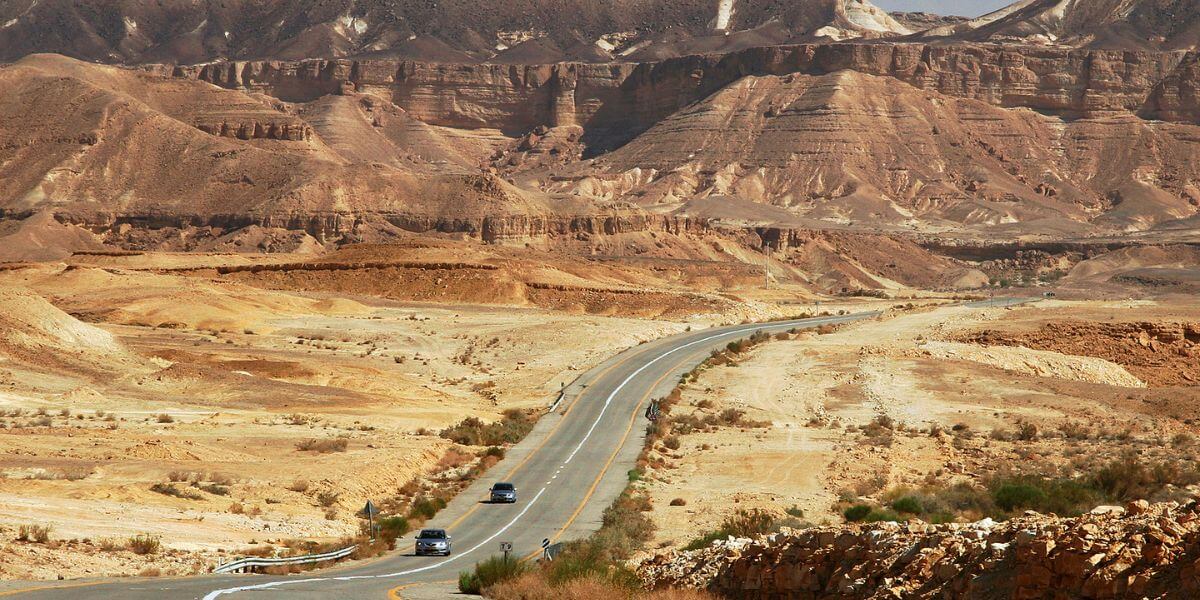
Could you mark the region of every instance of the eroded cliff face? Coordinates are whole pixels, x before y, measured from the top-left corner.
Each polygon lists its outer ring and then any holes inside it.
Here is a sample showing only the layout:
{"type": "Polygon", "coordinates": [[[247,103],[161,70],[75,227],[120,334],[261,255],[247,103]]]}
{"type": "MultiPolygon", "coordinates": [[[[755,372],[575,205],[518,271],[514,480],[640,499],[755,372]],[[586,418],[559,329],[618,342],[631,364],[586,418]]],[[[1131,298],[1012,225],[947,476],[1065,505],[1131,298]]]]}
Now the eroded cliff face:
{"type": "Polygon", "coordinates": [[[518,65],[469,65],[380,60],[332,60],[231,62],[157,69],[227,87],[256,89],[288,101],[308,101],[323,95],[353,90],[383,95],[426,123],[456,127],[493,127],[521,133],[539,125],[580,125],[596,151],[619,144],[687,105],[749,75],[823,74],[843,70],[896,78],[915,87],[955,97],[975,99],[1006,108],[1028,108],[1072,119],[1133,112],[1149,118],[1193,121],[1200,112],[1196,91],[1200,76],[1195,53],[1060,49],[1056,48],[905,44],[823,44],[754,48],[723,55],[690,56],[649,63],[518,65]]]}

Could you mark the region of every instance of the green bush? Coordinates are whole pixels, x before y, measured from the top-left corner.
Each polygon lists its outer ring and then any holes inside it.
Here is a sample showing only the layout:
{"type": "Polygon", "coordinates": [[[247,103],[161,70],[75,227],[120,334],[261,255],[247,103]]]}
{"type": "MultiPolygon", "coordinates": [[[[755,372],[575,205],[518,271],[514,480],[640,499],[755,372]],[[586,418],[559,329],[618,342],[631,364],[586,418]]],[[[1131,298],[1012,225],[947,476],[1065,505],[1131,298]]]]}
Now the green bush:
{"type": "Polygon", "coordinates": [[[905,519],[892,510],[882,509],[872,509],[862,520],[866,522],[882,522],[884,521],[897,522],[905,519]]]}
{"type": "Polygon", "coordinates": [[[411,529],[408,521],[405,517],[399,516],[391,516],[379,519],[376,523],[379,530],[379,538],[383,541],[388,544],[389,549],[394,549],[396,539],[401,537],[411,529]]]}
{"type": "Polygon", "coordinates": [[[846,508],[843,512],[844,518],[849,522],[859,522],[865,520],[872,511],[872,509],[869,505],[863,504],[857,504],[846,508]]]}
{"type": "Polygon", "coordinates": [[[437,512],[446,507],[446,501],[439,497],[418,496],[412,503],[409,509],[408,518],[413,519],[427,520],[433,518],[437,512]]]}
{"type": "Polygon", "coordinates": [[[891,508],[899,513],[914,515],[918,515],[924,513],[925,511],[920,500],[913,496],[909,495],[894,500],[891,504],[891,508]]]}
{"type": "Polygon", "coordinates": [[[1018,509],[1029,509],[1043,505],[1047,499],[1046,493],[1038,487],[1033,485],[1020,483],[1009,483],[1001,485],[992,493],[997,506],[1006,511],[1012,511],[1018,509]]]}
{"type": "Polygon", "coordinates": [[[551,585],[556,587],[580,579],[589,578],[604,581],[614,586],[628,590],[640,589],[640,579],[620,561],[614,562],[611,557],[611,549],[607,548],[601,535],[602,531],[592,538],[568,543],[558,557],[548,565],[547,578],[551,585]]]}
{"type": "Polygon", "coordinates": [[[529,570],[528,566],[515,558],[506,558],[502,556],[493,556],[475,565],[473,572],[460,572],[458,587],[462,593],[479,595],[485,589],[496,584],[518,577],[529,570]]]}

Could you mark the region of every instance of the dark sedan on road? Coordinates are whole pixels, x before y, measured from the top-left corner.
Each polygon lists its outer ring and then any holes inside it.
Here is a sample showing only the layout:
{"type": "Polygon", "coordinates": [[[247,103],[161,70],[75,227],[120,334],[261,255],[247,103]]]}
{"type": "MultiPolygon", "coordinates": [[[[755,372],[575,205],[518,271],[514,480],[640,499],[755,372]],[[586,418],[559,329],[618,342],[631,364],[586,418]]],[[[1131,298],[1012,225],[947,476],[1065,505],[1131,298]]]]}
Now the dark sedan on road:
{"type": "Polygon", "coordinates": [[[444,529],[423,529],[417,537],[415,545],[415,554],[419,556],[422,555],[442,555],[449,556],[451,553],[451,538],[444,529]]]}
{"type": "Polygon", "coordinates": [[[490,501],[494,503],[515,503],[517,499],[517,494],[514,484],[506,482],[499,482],[492,486],[490,492],[490,501]]]}

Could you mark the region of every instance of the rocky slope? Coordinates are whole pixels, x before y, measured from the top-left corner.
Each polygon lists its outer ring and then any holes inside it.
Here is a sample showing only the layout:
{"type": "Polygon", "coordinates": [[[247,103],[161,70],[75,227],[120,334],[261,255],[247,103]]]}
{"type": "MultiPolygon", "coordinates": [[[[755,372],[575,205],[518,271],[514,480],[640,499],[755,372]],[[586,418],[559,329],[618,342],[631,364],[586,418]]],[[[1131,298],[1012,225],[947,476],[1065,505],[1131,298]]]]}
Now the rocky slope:
{"type": "Polygon", "coordinates": [[[0,4],[0,61],[12,61],[30,53],[53,52],[90,60],[127,63],[148,62],[192,63],[220,59],[268,57],[275,59],[376,55],[448,62],[544,63],[565,60],[608,61],[738,49],[821,37],[828,39],[875,38],[907,34],[911,31],[866,0],[818,0],[801,3],[781,3],[770,0],[623,0],[605,3],[582,0],[502,0],[480,9],[478,2],[447,0],[433,3],[410,0],[304,0],[161,2],[146,0],[13,0],[0,4]]]}
{"type": "MultiPolygon", "coordinates": [[[[0,100],[0,214],[20,221],[50,210],[58,223],[73,223],[92,228],[211,228],[205,235],[219,235],[251,225],[303,232],[319,239],[397,229],[465,231],[486,239],[502,238],[588,213],[586,206],[559,203],[552,209],[536,194],[519,191],[498,178],[480,172],[420,173],[396,148],[392,157],[356,156],[345,145],[327,145],[307,121],[272,102],[200,83],[87,64],[61,57],[39,55],[0,70],[0,86],[7,91],[0,100]]],[[[40,221],[41,230],[53,230],[54,222],[40,221]]]]}
{"type": "Polygon", "coordinates": [[[1173,503],[1151,505],[1139,500],[1125,508],[1068,519],[1031,514],[998,524],[988,520],[971,524],[928,525],[918,522],[789,530],[754,540],[729,540],[701,550],[660,555],[641,562],[637,573],[651,587],[678,586],[706,588],[728,597],[752,599],[780,598],[847,599],[922,598],[980,599],[1007,598],[1184,598],[1200,594],[1197,564],[1200,559],[1200,507],[1194,501],[1182,507],[1173,503]]]}

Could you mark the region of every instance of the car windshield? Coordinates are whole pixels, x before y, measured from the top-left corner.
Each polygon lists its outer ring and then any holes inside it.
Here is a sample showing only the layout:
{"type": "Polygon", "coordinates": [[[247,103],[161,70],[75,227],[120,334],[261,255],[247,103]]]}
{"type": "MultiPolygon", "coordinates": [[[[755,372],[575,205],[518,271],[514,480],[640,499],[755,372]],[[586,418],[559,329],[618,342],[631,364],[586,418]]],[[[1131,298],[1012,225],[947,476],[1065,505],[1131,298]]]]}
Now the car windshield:
{"type": "Polygon", "coordinates": [[[514,490],[513,484],[509,483],[498,483],[493,486],[493,490],[500,491],[510,491],[514,490]]]}
{"type": "Polygon", "coordinates": [[[422,531],[419,537],[422,539],[446,539],[446,532],[443,530],[422,530],[422,531]]]}

